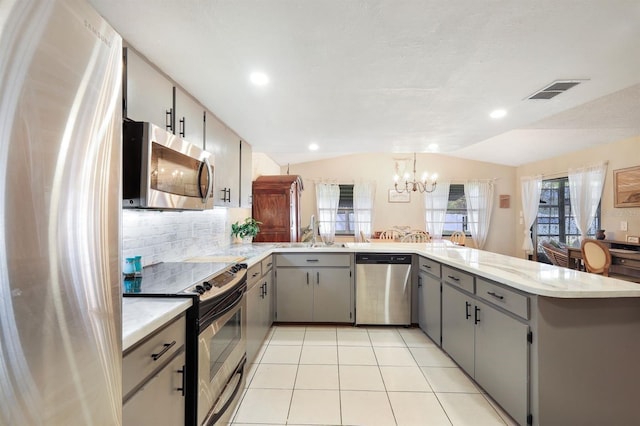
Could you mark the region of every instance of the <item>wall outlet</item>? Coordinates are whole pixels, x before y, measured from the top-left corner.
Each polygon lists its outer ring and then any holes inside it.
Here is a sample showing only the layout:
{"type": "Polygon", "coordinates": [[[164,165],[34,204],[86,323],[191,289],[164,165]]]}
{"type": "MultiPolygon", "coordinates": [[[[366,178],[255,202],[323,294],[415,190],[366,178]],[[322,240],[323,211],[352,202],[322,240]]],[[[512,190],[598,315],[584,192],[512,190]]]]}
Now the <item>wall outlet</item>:
{"type": "Polygon", "coordinates": [[[628,225],[627,221],[621,221],[620,224],[620,230],[623,231],[627,231],[628,229],[628,225]]]}

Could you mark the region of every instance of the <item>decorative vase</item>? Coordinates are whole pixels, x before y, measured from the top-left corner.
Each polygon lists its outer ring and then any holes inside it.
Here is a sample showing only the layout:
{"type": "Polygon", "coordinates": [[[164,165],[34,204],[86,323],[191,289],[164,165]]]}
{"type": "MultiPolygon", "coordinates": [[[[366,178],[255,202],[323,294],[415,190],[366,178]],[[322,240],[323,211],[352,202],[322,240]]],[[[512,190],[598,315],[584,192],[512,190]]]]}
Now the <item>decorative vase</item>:
{"type": "Polygon", "coordinates": [[[233,236],[233,243],[235,244],[239,244],[243,243],[243,238],[239,236],[233,236]]]}
{"type": "Polygon", "coordinates": [[[596,231],[596,239],[600,240],[604,240],[606,238],[605,234],[605,230],[601,229],[596,231]]]}
{"type": "Polygon", "coordinates": [[[251,244],[253,240],[253,236],[244,236],[246,237],[242,237],[242,243],[245,244],[251,244]]]}

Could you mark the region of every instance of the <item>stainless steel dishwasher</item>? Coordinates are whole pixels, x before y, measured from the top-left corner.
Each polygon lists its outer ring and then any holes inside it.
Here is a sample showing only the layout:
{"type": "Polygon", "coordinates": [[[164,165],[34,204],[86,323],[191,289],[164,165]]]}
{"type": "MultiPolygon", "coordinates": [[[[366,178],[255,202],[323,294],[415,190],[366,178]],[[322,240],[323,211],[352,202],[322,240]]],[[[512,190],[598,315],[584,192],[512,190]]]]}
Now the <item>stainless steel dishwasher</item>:
{"type": "Polygon", "coordinates": [[[388,254],[356,253],[356,324],[385,325],[410,325],[411,321],[411,254],[388,254]]]}

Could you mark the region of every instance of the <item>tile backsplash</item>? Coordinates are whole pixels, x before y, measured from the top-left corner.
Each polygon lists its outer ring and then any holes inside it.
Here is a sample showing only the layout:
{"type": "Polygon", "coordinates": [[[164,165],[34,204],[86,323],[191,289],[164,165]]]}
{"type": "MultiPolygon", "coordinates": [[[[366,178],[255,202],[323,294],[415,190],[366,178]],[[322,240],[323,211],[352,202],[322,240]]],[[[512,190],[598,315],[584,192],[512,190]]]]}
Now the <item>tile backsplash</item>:
{"type": "Polygon", "coordinates": [[[216,208],[208,211],[169,211],[123,210],[122,221],[122,258],[141,255],[143,266],[149,265],[161,262],[178,261],[186,258],[210,254],[222,248],[231,244],[230,228],[232,219],[236,221],[236,217],[250,215],[250,209],[236,209],[216,208]]]}

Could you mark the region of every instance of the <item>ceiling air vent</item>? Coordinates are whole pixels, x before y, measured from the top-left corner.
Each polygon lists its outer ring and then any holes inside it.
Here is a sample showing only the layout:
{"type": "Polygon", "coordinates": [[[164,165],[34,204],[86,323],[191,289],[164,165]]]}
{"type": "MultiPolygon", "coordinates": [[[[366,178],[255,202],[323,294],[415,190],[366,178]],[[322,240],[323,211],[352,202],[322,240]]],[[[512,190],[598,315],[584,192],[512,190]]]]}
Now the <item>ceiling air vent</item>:
{"type": "Polygon", "coordinates": [[[559,80],[555,81],[543,89],[532,94],[526,99],[531,99],[536,100],[543,99],[545,100],[550,99],[560,94],[581,83],[581,80],[559,80]]]}

